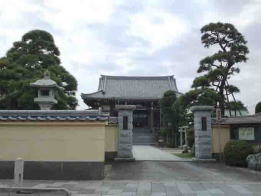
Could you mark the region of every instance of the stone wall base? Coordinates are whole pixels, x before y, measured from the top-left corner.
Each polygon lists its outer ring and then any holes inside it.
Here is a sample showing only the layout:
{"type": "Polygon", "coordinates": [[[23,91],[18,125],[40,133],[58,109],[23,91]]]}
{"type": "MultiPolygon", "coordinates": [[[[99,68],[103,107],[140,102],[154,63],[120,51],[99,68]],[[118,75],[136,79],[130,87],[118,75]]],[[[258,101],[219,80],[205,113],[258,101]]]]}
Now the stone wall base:
{"type": "Polygon", "coordinates": [[[225,161],[224,160],[224,154],[223,153],[219,154],[221,153],[212,153],[212,157],[218,161],[221,162],[225,161]]]}
{"type": "Polygon", "coordinates": [[[135,158],[126,158],[116,157],[114,160],[118,162],[134,162],[135,160],[135,158]]]}
{"type": "MultiPolygon", "coordinates": [[[[104,178],[104,162],[99,162],[77,161],[24,161],[24,179],[37,180],[99,180],[104,178]]],[[[0,161],[0,179],[14,179],[14,161],[0,161]]]]}
{"type": "Polygon", "coordinates": [[[66,189],[62,188],[39,188],[21,187],[10,187],[6,188],[4,187],[0,187],[0,195],[6,196],[9,195],[33,195],[50,195],[67,196],[71,196],[70,192],[66,189]]]}
{"type": "Polygon", "coordinates": [[[105,161],[114,161],[115,157],[117,157],[117,152],[105,152],[105,161]]]}
{"type": "Polygon", "coordinates": [[[212,162],[216,162],[216,159],[210,158],[212,159],[202,159],[196,158],[192,158],[192,161],[196,162],[205,163],[212,162]]]}

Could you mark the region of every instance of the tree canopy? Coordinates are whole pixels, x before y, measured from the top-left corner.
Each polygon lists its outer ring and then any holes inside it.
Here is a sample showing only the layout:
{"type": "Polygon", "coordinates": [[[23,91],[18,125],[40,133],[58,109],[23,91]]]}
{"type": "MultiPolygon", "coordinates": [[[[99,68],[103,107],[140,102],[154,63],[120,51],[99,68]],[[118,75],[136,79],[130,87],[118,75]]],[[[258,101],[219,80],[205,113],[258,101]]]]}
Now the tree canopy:
{"type": "Polygon", "coordinates": [[[54,109],[74,109],[77,105],[77,100],[74,93],[77,89],[77,81],[65,68],[61,66],[61,62],[59,58],[60,53],[58,48],[55,44],[53,37],[50,33],[42,30],[32,30],[22,36],[21,41],[14,42],[12,48],[7,51],[6,55],[0,59],[0,109],[39,109],[38,105],[33,102],[33,100],[36,95],[36,90],[30,87],[30,83],[42,78],[45,70],[50,71],[51,79],[57,82],[60,87],[57,93],[56,98],[58,102],[54,107],[54,109]]]}
{"type": "Polygon", "coordinates": [[[171,141],[174,143],[171,144],[177,145],[177,139],[178,127],[184,124],[185,119],[184,111],[182,105],[180,104],[175,92],[171,90],[164,92],[163,98],[160,101],[160,105],[161,111],[163,115],[163,119],[165,130],[169,136],[170,136],[174,137],[174,135],[176,135],[175,138],[175,141],[171,141]]]}
{"type": "Polygon", "coordinates": [[[174,116],[174,111],[172,110],[172,106],[177,99],[175,92],[171,90],[164,92],[163,98],[160,101],[161,110],[163,114],[163,119],[166,124],[171,123],[173,124],[174,116]]]}
{"type": "Polygon", "coordinates": [[[247,41],[245,40],[243,35],[231,24],[218,22],[219,23],[211,23],[202,27],[201,30],[202,35],[201,40],[204,47],[208,48],[213,47],[218,48],[217,52],[211,55],[206,57],[200,61],[200,65],[197,72],[204,74],[194,79],[192,87],[204,89],[209,88],[217,92],[218,96],[216,100],[218,101],[223,115],[226,106],[226,102],[229,102],[229,95],[239,92],[238,88],[228,83],[228,81],[234,74],[239,73],[240,69],[235,65],[247,61],[247,55],[249,51],[246,45],[247,41]]]}

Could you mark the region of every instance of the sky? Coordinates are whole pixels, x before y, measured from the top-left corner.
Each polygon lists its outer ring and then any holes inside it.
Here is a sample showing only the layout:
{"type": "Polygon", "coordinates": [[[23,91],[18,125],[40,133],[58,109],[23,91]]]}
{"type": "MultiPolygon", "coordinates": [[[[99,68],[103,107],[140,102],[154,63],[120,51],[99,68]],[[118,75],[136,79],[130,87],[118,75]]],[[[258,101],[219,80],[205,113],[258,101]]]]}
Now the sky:
{"type": "Polygon", "coordinates": [[[0,57],[5,55],[6,51],[11,47],[13,42],[21,40],[22,35],[31,30],[38,29],[45,30],[52,34],[61,53],[60,57],[62,64],[78,81],[78,87],[77,96],[79,103],[78,109],[86,109],[87,107],[80,98],[80,93],[90,93],[97,90],[100,75],[136,75],[147,76],[174,75],[180,92],[185,93],[190,90],[193,79],[198,76],[197,71],[200,60],[214,53],[214,49],[204,48],[200,39],[201,35],[200,31],[201,27],[211,22],[224,22],[232,23],[244,36],[247,41],[247,45],[250,51],[247,63],[238,64],[241,72],[231,78],[230,83],[239,87],[241,92],[235,95],[237,100],[241,100],[248,108],[250,113],[254,113],[254,107],[261,99],[261,19],[261,0],[149,0],[7,0],[0,0],[0,57]]]}

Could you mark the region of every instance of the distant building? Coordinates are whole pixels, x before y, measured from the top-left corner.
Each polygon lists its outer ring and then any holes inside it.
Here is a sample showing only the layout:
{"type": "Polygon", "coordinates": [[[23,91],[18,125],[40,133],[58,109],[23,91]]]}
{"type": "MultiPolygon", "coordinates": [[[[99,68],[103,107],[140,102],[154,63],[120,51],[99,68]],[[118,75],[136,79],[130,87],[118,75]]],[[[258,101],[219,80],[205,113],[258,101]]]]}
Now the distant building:
{"type": "Polygon", "coordinates": [[[136,109],[134,112],[134,117],[133,122],[134,128],[149,128],[152,130],[160,127],[160,114],[159,101],[163,96],[164,93],[169,90],[173,90],[178,95],[180,94],[177,88],[175,77],[173,76],[112,76],[101,75],[99,82],[99,86],[97,91],[92,93],[86,94],[81,94],[82,98],[87,105],[95,109],[101,107],[102,111],[110,112],[111,115],[117,115],[115,108],[115,104],[125,104],[136,105],[136,109]]]}

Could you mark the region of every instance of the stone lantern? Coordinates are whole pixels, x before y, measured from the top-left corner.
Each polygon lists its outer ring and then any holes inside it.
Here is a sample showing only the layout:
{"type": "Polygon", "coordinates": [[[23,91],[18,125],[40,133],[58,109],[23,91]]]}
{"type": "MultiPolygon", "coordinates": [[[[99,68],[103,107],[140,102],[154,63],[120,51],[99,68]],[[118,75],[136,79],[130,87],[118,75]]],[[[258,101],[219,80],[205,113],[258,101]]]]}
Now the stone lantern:
{"type": "Polygon", "coordinates": [[[34,101],[35,102],[39,104],[41,110],[51,110],[52,106],[57,103],[57,100],[55,98],[55,93],[56,89],[58,86],[56,82],[50,79],[50,75],[49,71],[45,71],[44,76],[44,78],[36,81],[37,82],[31,83],[31,86],[37,88],[38,90],[38,97],[35,98],[34,101]]]}

